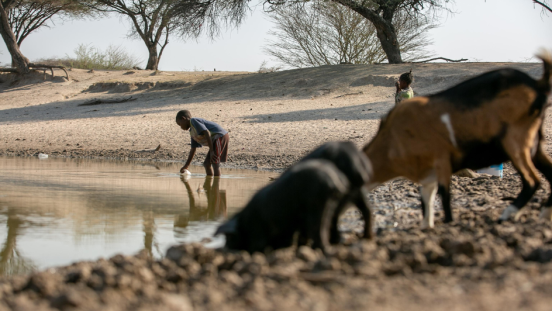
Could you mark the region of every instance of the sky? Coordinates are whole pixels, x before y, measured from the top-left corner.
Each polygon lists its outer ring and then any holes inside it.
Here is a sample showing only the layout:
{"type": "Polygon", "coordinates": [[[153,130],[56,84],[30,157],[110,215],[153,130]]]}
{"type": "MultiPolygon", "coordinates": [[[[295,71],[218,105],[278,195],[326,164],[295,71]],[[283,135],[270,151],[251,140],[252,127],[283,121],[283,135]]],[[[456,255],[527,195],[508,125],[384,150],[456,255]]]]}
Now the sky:
{"type": "MultiPolygon", "coordinates": [[[[552,50],[552,13],[543,16],[540,6],[535,6],[531,0],[458,0],[451,6],[455,14],[441,14],[440,27],[430,31],[428,36],[434,43],[428,48],[438,56],[454,59],[466,58],[470,61],[512,62],[535,61],[531,58],[541,46],[552,50]]],[[[268,32],[273,26],[263,11],[261,6],[257,6],[239,28],[229,30],[213,41],[205,37],[184,42],[177,37],[172,38],[163,55],[159,65],[160,70],[173,71],[257,71],[264,60],[270,65],[277,65],[262,49],[270,38],[268,32]]],[[[140,40],[126,38],[131,26],[126,20],[115,16],[97,20],[85,20],[58,22],[49,28],[44,28],[30,35],[23,43],[21,47],[23,54],[33,61],[42,58],[73,56],[75,48],[80,44],[89,44],[102,50],[111,45],[121,45],[130,53],[143,60],[142,67],[146,65],[148,55],[146,47],[140,40]]],[[[0,44],[0,66],[10,62],[9,54],[5,45],[0,44]]]]}

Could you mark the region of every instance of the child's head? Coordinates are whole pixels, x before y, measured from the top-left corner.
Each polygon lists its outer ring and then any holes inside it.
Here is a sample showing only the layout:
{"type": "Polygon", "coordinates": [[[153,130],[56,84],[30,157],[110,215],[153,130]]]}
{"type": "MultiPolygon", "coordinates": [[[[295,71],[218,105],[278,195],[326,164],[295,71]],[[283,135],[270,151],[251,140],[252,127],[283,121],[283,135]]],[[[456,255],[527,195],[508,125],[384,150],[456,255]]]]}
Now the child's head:
{"type": "Polygon", "coordinates": [[[399,77],[399,87],[402,89],[408,88],[413,81],[412,69],[410,72],[404,73],[399,77]]]}
{"type": "Polygon", "coordinates": [[[191,115],[190,111],[186,110],[182,110],[178,112],[176,116],[176,122],[182,129],[183,130],[189,130],[191,123],[190,124],[191,115]]]}

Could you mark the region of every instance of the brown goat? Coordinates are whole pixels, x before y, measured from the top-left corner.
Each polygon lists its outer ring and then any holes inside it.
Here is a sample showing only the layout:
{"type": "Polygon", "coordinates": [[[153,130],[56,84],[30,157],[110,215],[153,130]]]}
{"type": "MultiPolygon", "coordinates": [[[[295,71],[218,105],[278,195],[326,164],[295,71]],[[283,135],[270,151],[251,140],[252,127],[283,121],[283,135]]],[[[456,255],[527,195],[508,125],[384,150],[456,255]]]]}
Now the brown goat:
{"type": "MultiPolygon", "coordinates": [[[[453,220],[450,204],[450,182],[452,173],[465,168],[478,169],[510,160],[521,176],[523,184],[521,193],[505,210],[499,220],[505,220],[520,210],[531,198],[540,184],[537,169],[544,174],[550,184],[552,180],[552,160],[544,153],[541,143],[543,139],[542,128],[548,96],[551,90],[552,56],[545,52],[539,56],[544,62],[544,76],[537,81],[521,71],[510,69],[495,70],[466,81],[445,91],[429,96],[410,99],[393,108],[381,122],[378,132],[372,141],[362,149],[372,163],[373,177],[368,185],[369,190],[384,182],[402,176],[421,184],[422,208],[424,216],[422,227],[434,227],[433,202],[437,191],[441,195],[446,223],[453,220]]],[[[552,215],[552,194],[545,204],[541,216],[550,219],[552,215]]]]}

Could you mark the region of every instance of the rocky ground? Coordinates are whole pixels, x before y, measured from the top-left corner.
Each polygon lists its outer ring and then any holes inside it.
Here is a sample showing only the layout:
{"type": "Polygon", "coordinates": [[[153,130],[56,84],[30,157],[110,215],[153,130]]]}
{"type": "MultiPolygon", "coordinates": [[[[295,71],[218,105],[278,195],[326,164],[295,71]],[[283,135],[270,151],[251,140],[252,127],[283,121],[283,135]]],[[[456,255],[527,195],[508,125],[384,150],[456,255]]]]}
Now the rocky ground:
{"type": "Polygon", "coordinates": [[[545,310],[549,310],[552,302],[552,229],[551,224],[538,218],[540,203],[547,199],[548,187],[539,191],[518,222],[496,223],[501,210],[520,189],[519,179],[510,166],[506,165],[504,179],[483,175],[475,178],[453,177],[453,203],[455,222],[442,224],[442,211],[438,209],[435,229],[419,230],[419,196],[417,186],[405,180],[398,180],[375,190],[370,197],[375,211],[378,230],[374,241],[359,240],[355,233],[359,224],[355,211],[350,211],[343,221],[345,245],[335,247],[327,256],[306,247],[281,250],[264,255],[204,248],[201,244],[181,245],[170,248],[163,260],[152,260],[145,252],[132,256],[117,256],[92,262],[79,262],[69,266],[51,269],[25,276],[0,279],[0,310],[305,310],[545,310]]]}

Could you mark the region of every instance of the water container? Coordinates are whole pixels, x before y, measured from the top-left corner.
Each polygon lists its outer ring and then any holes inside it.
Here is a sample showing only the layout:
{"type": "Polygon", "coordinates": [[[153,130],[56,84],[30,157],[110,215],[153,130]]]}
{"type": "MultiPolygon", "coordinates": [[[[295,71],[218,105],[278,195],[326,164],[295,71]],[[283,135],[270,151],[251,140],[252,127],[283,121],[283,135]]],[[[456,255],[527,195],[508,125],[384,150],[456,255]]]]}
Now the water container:
{"type": "Polygon", "coordinates": [[[39,153],[38,156],[39,159],[47,159],[48,157],[48,155],[47,154],[39,153]]]}
{"type": "Polygon", "coordinates": [[[483,173],[495,176],[499,176],[501,179],[503,176],[503,165],[502,163],[497,165],[492,165],[489,167],[478,170],[477,169],[477,173],[483,173]]]}

